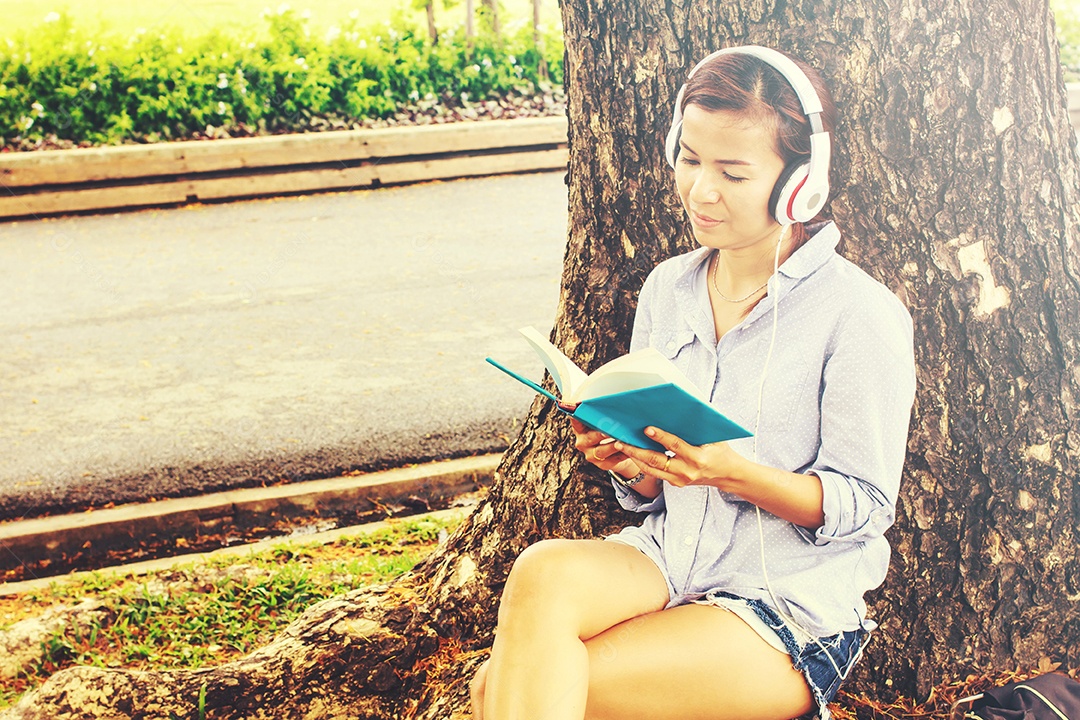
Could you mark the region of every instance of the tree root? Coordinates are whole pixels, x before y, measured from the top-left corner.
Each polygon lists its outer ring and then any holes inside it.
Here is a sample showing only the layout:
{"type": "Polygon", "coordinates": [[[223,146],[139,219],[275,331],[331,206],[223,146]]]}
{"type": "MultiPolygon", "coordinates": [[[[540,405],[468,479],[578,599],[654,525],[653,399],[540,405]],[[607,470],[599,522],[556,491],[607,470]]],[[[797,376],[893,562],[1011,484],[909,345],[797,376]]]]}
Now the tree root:
{"type": "Polygon", "coordinates": [[[209,669],[161,672],[139,672],[82,667],[64,669],[1,716],[2,720],[73,720],[80,717],[116,720],[229,720],[233,719],[260,720],[355,718],[400,718],[406,697],[417,696],[426,679],[426,660],[441,647],[436,633],[425,623],[430,611],[406,582],[391,587],[383,586],[362,589],[315,604],[268,645],[241,659],[209,669]]]}

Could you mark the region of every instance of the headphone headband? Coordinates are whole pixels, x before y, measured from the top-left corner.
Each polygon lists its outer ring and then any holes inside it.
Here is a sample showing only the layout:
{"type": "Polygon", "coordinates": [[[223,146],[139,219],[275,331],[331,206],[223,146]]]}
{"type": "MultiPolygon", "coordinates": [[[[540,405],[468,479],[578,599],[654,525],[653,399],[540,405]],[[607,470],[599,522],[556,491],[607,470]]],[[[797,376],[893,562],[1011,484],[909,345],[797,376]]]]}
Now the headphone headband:
{"type": "MultiPolygon", "coordinates": [[[[755,57],[781,74],[794,91],[811,126],[811,148],[809,162],[786,168],[781,175],[770,201],[770,211],[781,225],[808,221],[818,214],[829,196],[828,172],[831,159],[831,139],[821,120],[823,108],[820,98],[806,74],[792,59],[780,52],[766,47],[752,45],[720,49],[710,54],[696,64],[687,76],[687,83],[701,67],[718,56],[730,54],[743,54],[755,57]]],[[[683,115],[682,108],[686,87],[685,82],[677,93],[672,125],[665,142],[665,154],[668,162],[674,169],[679,147],[683,115]]]]}
{"type": "Polygon", "coordinates": [[[810,80],[799,66],[787,56],[780,52],[768,47],[751,45],[746,46],[727,48],[716,51],[699,61],[687,76],[687,82],[703,66],[716,57],[731,54],[741,54],[753,56],[761,60],[781,74],[797,94],[804,114],[808,117],[822,113],[822,103],[810,80]]]}

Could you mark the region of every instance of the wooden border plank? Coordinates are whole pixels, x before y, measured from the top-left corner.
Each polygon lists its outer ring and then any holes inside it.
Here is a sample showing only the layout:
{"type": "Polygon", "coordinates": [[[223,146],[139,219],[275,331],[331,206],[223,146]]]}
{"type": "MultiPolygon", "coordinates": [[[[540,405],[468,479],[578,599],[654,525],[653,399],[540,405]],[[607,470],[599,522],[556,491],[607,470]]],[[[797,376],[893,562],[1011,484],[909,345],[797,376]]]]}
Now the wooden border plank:
{"type": "Polygon", "coordinates": [[[125,207],[178,204],[186,202],[190,193],[190,186],[183,183],[152,183],[120,187],[46,192],[14,196],[10,195],[0,196],[0,218],[9,218],[46,215],[125,207]]]}
{"type": "Polygon", "coordinates": [[[566,144],[567,122],[565,117],[536,118],[450,123],[437,125],[352,131],[341,131],[207,141],[194,141],[85,149],[0,154],[0,184],[9,188],[18,188],[169,176],[260,168],[391,158],[506,148],[566,144]]]}
{"type": "Polygon", "coordinates": [[[567,166],[568,151],[565,147],[550,150],[417,160],[402,163],[368,164],[355,167],[329,168],[271,173],[240,174],[213,178],[193,178],[110,187],[81,189],[75,188],[12,196],[0,196],[0,218],[48,215],[69,212],[182,204],[188,202],[309,192],[371,188],[377,184],[388,185],[449,178],[560,169],[567,166]]]}
{"type": "Polygon", "coordinates": [[[450,158],[380,166],[380,178],[384,184],[399,184],[434,179],[441,179],[544,170],[554,170],[567,167],[568,150],[564,148],[550,150],[471,157],[450,158]]]}

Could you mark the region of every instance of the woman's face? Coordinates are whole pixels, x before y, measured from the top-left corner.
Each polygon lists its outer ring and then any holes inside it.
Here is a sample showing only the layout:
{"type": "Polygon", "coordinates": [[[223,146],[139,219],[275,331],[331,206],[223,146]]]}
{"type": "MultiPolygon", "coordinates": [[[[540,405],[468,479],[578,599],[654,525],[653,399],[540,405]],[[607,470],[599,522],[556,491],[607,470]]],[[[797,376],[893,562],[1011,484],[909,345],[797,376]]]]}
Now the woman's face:
{"type": "Polygon", "coordinates": [[[768,211],[768,203],[774,186],[784,167],[783,161],[776,151],[773,124],[730,111],[710,111],[696,105],[688,105],[685,109],[675,175],[679,195],[692,224],[695,237],[701,245],[717,249],[734,250],[774,244],[781,227],[768,211]]]}

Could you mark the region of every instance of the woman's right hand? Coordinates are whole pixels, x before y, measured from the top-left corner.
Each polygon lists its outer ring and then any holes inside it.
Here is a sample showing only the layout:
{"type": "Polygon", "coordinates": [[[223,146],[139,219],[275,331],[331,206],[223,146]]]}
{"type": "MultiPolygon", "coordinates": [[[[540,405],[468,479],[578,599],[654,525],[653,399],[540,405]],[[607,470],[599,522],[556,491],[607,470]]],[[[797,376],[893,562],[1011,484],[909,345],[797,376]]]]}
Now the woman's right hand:
{"type": "Polygon", "coordinates": [[[599,431],[591,430],[575,418],[571,418],[571,424],[575,437],[575,448],[582,452],[588,462],[605,471],[612,471],[626,478],[633,478],[641,472],[641,468],[636,461],[619,451],[615,450],[614,439],[599,431]]]}

